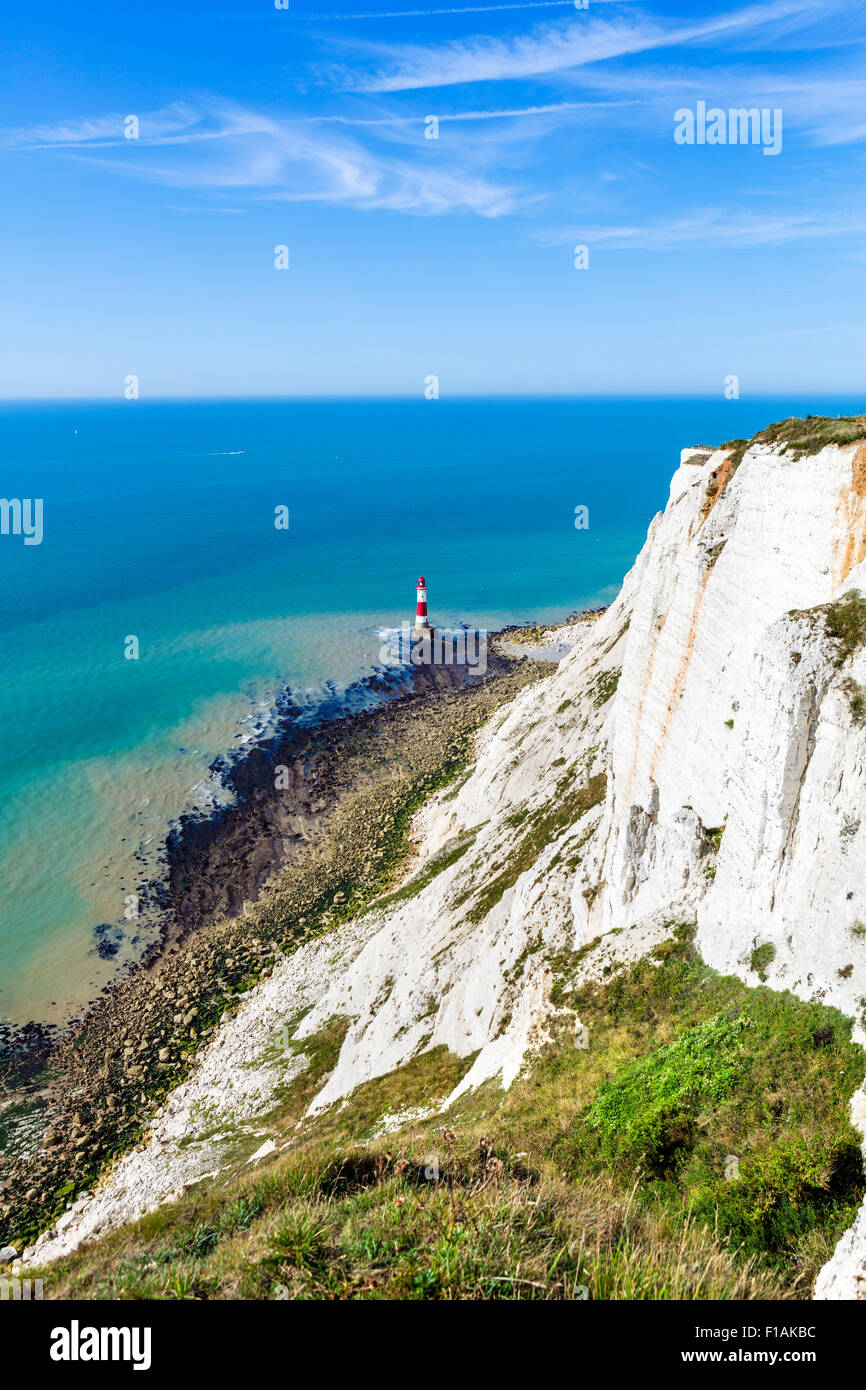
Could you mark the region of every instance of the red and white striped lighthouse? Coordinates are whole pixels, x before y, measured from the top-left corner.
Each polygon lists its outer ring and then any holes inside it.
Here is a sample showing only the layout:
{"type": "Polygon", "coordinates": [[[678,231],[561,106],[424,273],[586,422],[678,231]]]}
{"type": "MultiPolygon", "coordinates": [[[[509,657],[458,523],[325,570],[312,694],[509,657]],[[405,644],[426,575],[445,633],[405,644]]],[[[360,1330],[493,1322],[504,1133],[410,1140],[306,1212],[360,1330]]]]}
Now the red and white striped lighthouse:
{"type": "Polygon", "coordinates": [[[415,627],[415,633],[427,634],[430,630],[427,612],[427,596],[425,579],[422,574],[417,583],[417,597],[415,627]]]}

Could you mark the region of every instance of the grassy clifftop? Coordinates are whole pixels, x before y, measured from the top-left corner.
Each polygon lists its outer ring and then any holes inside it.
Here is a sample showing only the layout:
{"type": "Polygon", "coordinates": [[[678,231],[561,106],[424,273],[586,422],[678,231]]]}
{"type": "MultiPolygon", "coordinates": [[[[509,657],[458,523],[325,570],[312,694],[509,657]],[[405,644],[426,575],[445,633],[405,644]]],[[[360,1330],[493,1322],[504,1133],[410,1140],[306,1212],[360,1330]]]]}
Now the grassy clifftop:
{"type": "Polygon", "coordinates": [[[350,1298],[691,1299],[809,1297],[813,1277],[856,1212],[864,1188],[858,1141],[848,1119],[848,1099],[864,1075],[864,1055],[850,1040],[850,1024],[838,1012],[716,974],[702,964],[682,926],[645,961],[613,970],[598,983],[584,982],[591,951],[550,962],[556,976],[554,1035],[507,1094],[493,1083],[465,1097],[444,1116],[428,1111],[452,1089],[471,1063],[440,1048],[357,1090],[348,1104],[298,1126],[309,1095],[328,1069],[335,1042],[323,1039],[309,1074],[271,1125],[275,1141],[286,1146],[251,1176],[192,1189],[180,1200],[43,1272],[49,1298],[350,1298]]]}
{"type": "Polygon", "coordinates": [[[732,459],[736,466],[741,462],[746,450],[754,444],[769,444],[777,447],[793,458],[798,458],[814,454],[831,444],[842,446],[866,439],[866,415],[847,417],[827,417],[807,415],[806,417],[791,417],[768,426],[749,439],[732,439],[720,447],[732,450],[732,459]]]}

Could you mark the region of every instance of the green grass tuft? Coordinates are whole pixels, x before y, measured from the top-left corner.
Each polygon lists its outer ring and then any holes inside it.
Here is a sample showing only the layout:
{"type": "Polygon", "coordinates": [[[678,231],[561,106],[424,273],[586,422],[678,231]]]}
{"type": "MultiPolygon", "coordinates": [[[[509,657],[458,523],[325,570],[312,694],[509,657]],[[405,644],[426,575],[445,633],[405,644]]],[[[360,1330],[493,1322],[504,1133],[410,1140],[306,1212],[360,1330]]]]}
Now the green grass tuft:
{"type": "Polygon", "coordinates": [[[772,963],[776,956],[776,948],[774,944],[768,942],[755,947],[751,953],[749,961],[750,969],[757,974],[763,982],[766,978],[767,967],[772,963]]]}

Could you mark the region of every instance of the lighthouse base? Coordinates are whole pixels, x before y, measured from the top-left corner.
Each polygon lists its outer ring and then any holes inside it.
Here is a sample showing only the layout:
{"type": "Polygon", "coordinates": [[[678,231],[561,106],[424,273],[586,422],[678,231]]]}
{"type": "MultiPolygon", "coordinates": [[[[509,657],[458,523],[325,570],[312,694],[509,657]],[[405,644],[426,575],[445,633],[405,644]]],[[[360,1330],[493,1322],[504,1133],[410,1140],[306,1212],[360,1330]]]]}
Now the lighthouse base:
{"type": "Polygon", "coordinates": [[[415,665],[437,664],[437,649],[436,630],[431,626],[416,626],[411,630],[410,647],[410,660],[415,665]]]}

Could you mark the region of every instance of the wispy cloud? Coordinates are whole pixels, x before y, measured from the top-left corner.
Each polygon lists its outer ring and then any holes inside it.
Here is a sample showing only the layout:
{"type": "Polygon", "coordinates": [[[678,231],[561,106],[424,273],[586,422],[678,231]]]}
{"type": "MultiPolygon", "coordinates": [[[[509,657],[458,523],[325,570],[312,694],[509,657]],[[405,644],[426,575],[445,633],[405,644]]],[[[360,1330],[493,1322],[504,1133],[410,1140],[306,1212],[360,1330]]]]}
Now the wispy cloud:
{"type": "Polygon", "coordinates": [[[243,189],[256,198],[326,203],[436,215],[448,212],[465,212],[496,218],[514,210],[520,200],[515,187],[490,179],[483,171],[484,149],[465,145],[452,153],[447,166],[432,164],[416,119],[407,138],[406,122],[381,122],[388,130],[385,144],[373,149],[345,132],[325,135],[309,128],[309,122],[282,119],[213,98],[199,107],[180,102],[157,112],[141,114],[139,139],[125,139],[122,114],[24,129],[0,131],[0,145],[23,150],[54,150],[93,162],[101,168],[177,188],[219,191],[243,189]]]}
{"type": "MultiPolygon", "coordinates": [[[[0,147],[26,149],[80,147],[96,148],[113,145],[123,140],[126,113],[115,113],[70,121],[0,129],[0,147]]],[[[186,142],[193,139],[212,138],[214,133],[196,129],[200,119],[199,113],[185,102],[176,102],[145,116],[146,138],[150,143],[186,142]]]]}
{"type": "Polygon", "coordinates": [[[645,223],[580,225],[541,232],[535,239],[542,244],[560,244],[582,243],[614,250],[663,251],[691,247],[754,247],[780,245],[791,242],[838,236],[861,236],[866,229],[866,212],[822,215],[806,213],[763,216],[738,211],[734,216],[729,208],[705,208],[696,210],[685,216],[645,223]]]}
{"type": "MultiPolygon", "coordinates": [[[[550,238],[650,250],[694,244],[758,246],[861,230],[857,217],[807,215],[799,197],[790,216],[777,202],[769,219],[716,206],[673,219],[650,221],[624,168],[633,168],[633,142],[652,139],[653,163],[664,169],[674,108],[699,96],[724,104],[784,105],[785,133],[798,128],[813,145],[829,146],[866,138],[866,80],[858,69],[805,58],[787,71],[770,67],[768,56],[720,60],[721,36],[748,44],[759,37],[772,45],[779,30],[817,21],[810,0],[769,0],[696,21],[649,19],[639,13],[611,20],[576,12],[570,24],[545,25],[515,39],[479,38],[433,47],[360,44],[363,71],[355,71],[356,92],[340,94],[331,110],[308,100],[277,113],[207,95],[187,98],[139,115],[140,139],[124,139],[124,113],[0,130],[0,146],[41,157],[50,150],[108,172],[211,195],[210,203],[305,202],[433,215],[457,213],[496,219],[525,209],[565,224],[563,193],[596,225],[550,234],[550,238]],[[514,102],[471,103],[457,92],[438,113],[443,138],[435,142],[422,138],[427,97],[370,95],[546,72],[557,76],[550,100],[534,100],[536,84],[516,90],[514,102]],[[713,43],[691,66],[659,60],[656,49],[713,43]],[[613,59],[651,54],[619,66],[613,59]],[[557,166],[556,187],[545,177],[557,166]]],[[[820,17],[838,11],[837,0],[825,0],[820,17]]],[[[823,206],[846,207],[836,193],[823,206]]],[[[706,200],[721,204],[723,197],[713,189],[706,200]]],[[[781,180],[773,196],[784,196],[781,180]]]]}
{"type": "Polygon", "coordinates": [[[830,66],[825,57],[818,65],[790,72],[751,64],[726,64],[630,68],[627,72],[599,68],[581,74],[580,87],[583,94],[593,93],[600,99],[654,107],[672,117],[675,108],[700,98],[719,106],[771,106],[783,108],[786,130],[803,130],[815,145],[850,144],[866,138],[866,83],[862,63],[838,62],[830,66]]]}
{"type": "Polygon", "coordinates": [[[349,45],[379,61],[379,66],[367,74],[344,68],[342,76],[343,86],[369,92],[392,92],[480,82],[519,79],[551,74],[665,47],[701,43],[764,29],[769,25],[815,14],[810,0],[773,0],[693,23],[662,22],[644,18],[620,20],[589,18],[578,12],[570,22],[537,26],[530,34],[507,38],[480,36],[433,46],[364,44],[356,42],[349,45]]]}
{"type": "Polygon", "coordinates": [[[861,321],[786,330],[760,335],[750,335],[744,338],[743,342],[763,342],[815,336],[831,333],[836,334],[855,332],[862,336],[866,331],[866,325],[861,321]]]}
{"type": "Polygon", "coordinates": [[[629,100],[620,101],[596,101],[558,102],[549,104],[523,107],[443,113],[439,117],[440,122],[452,122],[494,120],[554,115],[577,112],[597,114],[608,110],[613,107],[624,107],[634,105],[629,100]]]}
{"type": "MultiPolygon", "coordinates": [[[[506,3],[481,5],[441,7],[413,10],[395,10],[357,13],[348,12],[337,14],[317,14],[303,13],[301,18],[318,22],[332,21],[347,22],[358,20],[371,20],[428,17],[444,15],[476,14],[549,8],[574,8],[574,0],[522,0],[522,3],[506,3]]],[[[594,4],[621,3],[632,3],[632,0],[593,0],[594,4]]]]}

